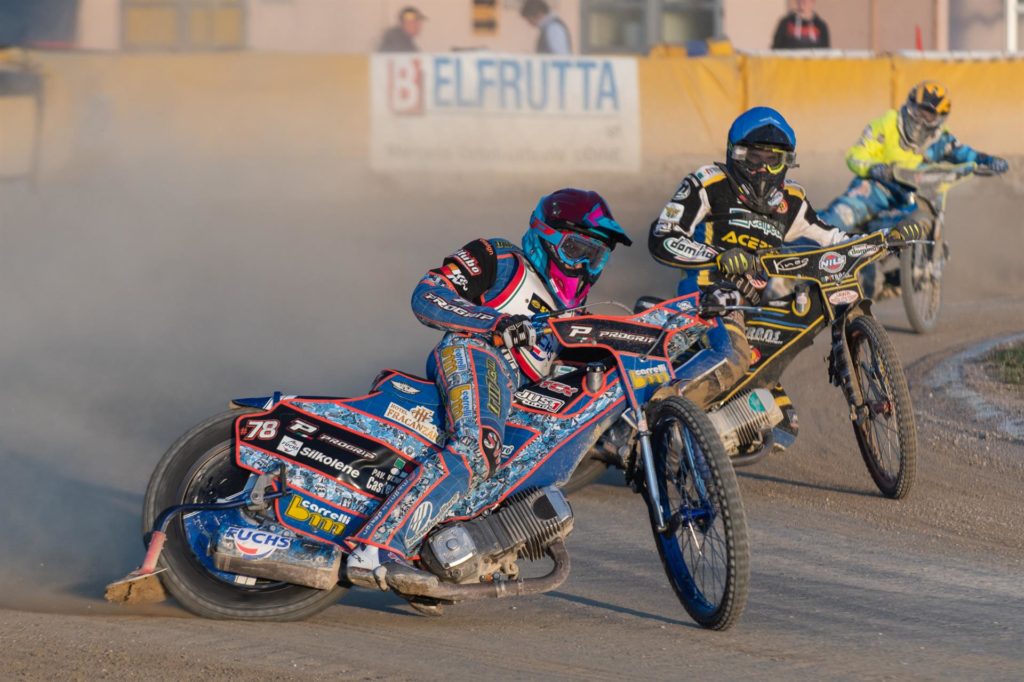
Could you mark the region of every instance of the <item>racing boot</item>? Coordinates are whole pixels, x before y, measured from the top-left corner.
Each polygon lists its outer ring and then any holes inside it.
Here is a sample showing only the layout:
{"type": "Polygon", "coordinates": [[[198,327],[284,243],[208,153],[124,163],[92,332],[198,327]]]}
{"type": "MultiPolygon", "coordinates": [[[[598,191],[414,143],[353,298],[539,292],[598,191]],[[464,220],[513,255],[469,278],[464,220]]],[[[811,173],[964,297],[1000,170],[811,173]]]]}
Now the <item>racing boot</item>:
{"type": "Polygon", "coordinates": [[[386,576],[389,567],[397,565],[412,568],[408,560],[404,557],[392,551],[369,544],[363,544],[350,554],[345,565],[345,577],[354,585],[388,591],[386,576]]]}

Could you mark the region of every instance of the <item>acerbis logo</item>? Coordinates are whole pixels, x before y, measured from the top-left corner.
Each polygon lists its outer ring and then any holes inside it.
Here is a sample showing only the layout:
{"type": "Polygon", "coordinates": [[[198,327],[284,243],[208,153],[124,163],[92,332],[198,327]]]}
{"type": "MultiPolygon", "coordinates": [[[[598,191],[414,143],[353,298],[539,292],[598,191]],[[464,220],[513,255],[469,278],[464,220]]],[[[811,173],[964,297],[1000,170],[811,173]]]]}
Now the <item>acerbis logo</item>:
{"type": "Polygon", "coordinates": [[[236,548],[246,559],[258,559],[269,555],[279,549],[288,549],[291,544],[291,539],[277,534],[250,528],[231,526],[224,532],[224,537],[233,540],[236,548]]]}

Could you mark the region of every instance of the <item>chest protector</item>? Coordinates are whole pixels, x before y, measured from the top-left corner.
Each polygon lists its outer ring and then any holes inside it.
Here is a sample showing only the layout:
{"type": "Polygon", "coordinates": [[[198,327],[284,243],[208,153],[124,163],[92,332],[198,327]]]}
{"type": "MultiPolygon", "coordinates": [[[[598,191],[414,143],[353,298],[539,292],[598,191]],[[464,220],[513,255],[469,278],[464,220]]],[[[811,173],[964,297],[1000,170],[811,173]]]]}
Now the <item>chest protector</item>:
{"type": "MultiPolygon", "coordinates": [[[[543,280],[527,263],[524,257],[517,253],[514,257],[501,264],[515,269],[507,279],[499,275],[498,282],[505,282],[504,286],[497,286],[486,292],[481,303],[504,314],[530,316],[559,309],[552,302],[554,298],[548,291],[543,280]]],[[[518,366],[521,372],[532,381],[547,376],[558,351],[557,343],[551,334],[538,335],[538,344],[529,349],[518,348],[514,349],[501,348],[501,351],[513,366],[518,366]]]]}
{"type": "Polygon", "coordinates": [[[706,219],[707,233],[706,242],[720,251],[735,247],[757,250],[776,247],[782,245],[787,230],[783,222],[753,211],[741,206],[732,206],[723,212],[713,213],[706,219]]]}

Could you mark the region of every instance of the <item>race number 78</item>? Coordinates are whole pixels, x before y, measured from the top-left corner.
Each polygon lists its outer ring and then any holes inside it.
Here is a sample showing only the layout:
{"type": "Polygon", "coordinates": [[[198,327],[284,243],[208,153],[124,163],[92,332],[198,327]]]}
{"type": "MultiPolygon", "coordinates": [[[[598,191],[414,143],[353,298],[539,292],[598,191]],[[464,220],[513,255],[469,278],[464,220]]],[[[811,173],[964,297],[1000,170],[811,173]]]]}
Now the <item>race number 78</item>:
{"type": "Polygon", "coordinates": [[[277,435],[279,427],[279,420],[249,420],[245,426],[246,432],[243,437],[246,441],[255,439],[264,440],[268,440],[272,439],[277,435]]]}

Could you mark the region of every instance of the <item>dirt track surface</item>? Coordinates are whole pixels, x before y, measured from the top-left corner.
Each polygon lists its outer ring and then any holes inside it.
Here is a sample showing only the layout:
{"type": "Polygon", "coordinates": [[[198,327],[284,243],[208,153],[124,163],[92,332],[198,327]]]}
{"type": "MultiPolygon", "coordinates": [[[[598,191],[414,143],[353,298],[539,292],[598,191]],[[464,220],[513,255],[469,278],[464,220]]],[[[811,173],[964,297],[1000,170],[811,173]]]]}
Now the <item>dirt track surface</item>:
{"type": "MultiPolygon", "coordinates": [[[[437,334],[415,323],[407,298],[419,275],[476,235],[518,237],[536,196],[565,182],[475,178],[478,189],[455,195],[405,179],[393,183],[340,169],[172,169],[152,163],[133,168],[84,169],[49,179],[36,195],[8,186],[0,197],[0,300],[2,304],[0,462],[3,484],[0,568],[0,678],[218,679],[251,676],[259,679],[622,678],[670,679],[709,674],[727,679],[820,678],[1022,679],[1024,672],[1024,442],[1002,435],[927,381],[937,365],[975,343],[1024,331],[1024,270],[1020,266],[1022,198],[1014,179],[980,181],[951,195],[949,219],[952,254],[940,329],[928,337],[912,335],[896,299],[877,306],[907,368],[920,428],[918,481],[909,499],[896,503],[878,496],[861,461],[839,392],[826,383],[824,338],[794,362],[784,380],[800,413],[801,436],[791,451],[740,471],[752,540],[750,604],[737,627],[725,633],[705,633],[689,620],[664,579],[640,499],[618,484],[615,473],[574,496],[573,575],[559,591],[533,598],[452,607],[442,619],[424,619],[391,595],[352,591],[337,605],[305,623],[245,624],[199,620],[171,604],[129,609],[104,604],[101,586],[140,563],[139,514],[145,483],[160,454],[179,433],[237,396],[280,390],[354,395],[385,365],[417,371],[437,334]]],[[[651,171],[645,182],[592,178],[638,243],[632,251],[618,253],[592,298],[631,300],[641,293],[670,293],[674,275],[648,260],[645,228],[677,181],[680,169],[651,171]]],[[[797,172],[821,206],[845,186],[831,159],[797,172]]]]}

